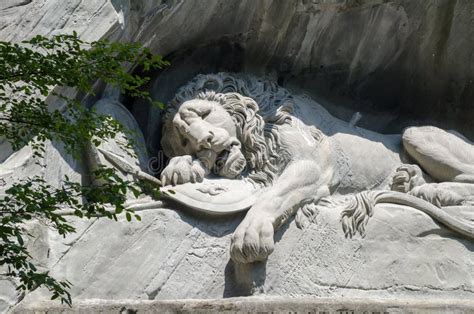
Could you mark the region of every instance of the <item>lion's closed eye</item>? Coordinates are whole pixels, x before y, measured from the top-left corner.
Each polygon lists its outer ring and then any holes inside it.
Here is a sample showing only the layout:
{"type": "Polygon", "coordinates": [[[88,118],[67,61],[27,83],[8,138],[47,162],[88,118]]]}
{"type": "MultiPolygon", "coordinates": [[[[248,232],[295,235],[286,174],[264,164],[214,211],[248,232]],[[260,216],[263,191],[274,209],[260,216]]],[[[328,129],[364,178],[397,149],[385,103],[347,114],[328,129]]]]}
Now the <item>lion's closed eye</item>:
{"type": "Polygon", "coordinates": [[[208,112],[204,112],[201,116],[202,119],[206,119],[209,115],[211,112],[212,111],[206,111],[208,112]]]}

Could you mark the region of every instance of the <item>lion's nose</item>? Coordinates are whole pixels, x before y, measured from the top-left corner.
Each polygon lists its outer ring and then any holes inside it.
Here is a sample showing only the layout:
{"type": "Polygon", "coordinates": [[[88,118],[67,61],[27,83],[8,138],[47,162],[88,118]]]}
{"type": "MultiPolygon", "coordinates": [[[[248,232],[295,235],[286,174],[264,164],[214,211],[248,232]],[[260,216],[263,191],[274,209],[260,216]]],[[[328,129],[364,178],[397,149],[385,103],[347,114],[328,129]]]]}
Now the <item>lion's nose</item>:
{"type": "Polygon", "coordinates": [[[212,142],[215,136],[215,134],[211,131],[210,131],[199,141],[200,145],[199,145],[201,149],[207,148],[205,149],[207,149],[211,148],[212,142]]]}
{"type": "Polygon", "coordinates": [[[213,139],[214,139],[215,135],[212,131],[209,131],[209,132],[205,140],[207,143],[211,144],[213,139]]]}

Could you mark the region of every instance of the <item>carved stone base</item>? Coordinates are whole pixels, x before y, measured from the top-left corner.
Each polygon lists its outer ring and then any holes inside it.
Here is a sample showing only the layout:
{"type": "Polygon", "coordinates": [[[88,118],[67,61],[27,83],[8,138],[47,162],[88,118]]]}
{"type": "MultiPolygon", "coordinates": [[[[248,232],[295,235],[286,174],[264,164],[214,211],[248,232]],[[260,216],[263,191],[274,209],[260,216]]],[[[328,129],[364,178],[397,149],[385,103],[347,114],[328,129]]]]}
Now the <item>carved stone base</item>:
{"type": "Polygon", "coordinates": [[[76,302],[72,308],[61,306],[56,302],[42,302],[27,306],[19,306],[11,312],[16,313],[123,313],[206,313],[213,312],[226,313],[230,312],[255,313],[260,312],[271,313],[335,313],[339,314],[374,313],[468,313],[474,312],[474,302],[458,299],[433,300],[405,299],[386,300],[377,298],[363,299],[339,298],[302,298],[280,297],[251,297],[249,298],[237,298],[205,300],[199,299],[156,301],[133,301],[129,300],[117,301],[95,300],[76,302]]]}
{"type": "MultiPolygon", "coordinates": [[[[298,305],[287,297],[329,297],[335,307],[351,309],[345,298],[365,298],[375,306],[379,300],[393,300],[410,299],[423,300],[438,307],[451,299],[474,300],[473,272],[474,248],[473,243],[438,225],[426,215],[416,210],[399,206],[378,206],[367,226],[365,238],[344,239],[338,211],[321,210],[313,223],[303,230],[298,229],[294,220],[283,226],[275,235],[275,250],[266,263],[249,264],[243,267],[230,261],[229,250],[231,235],[244,215],[203,220],[183,210],[161,209],[140,211],[142,222],[111,221],[104,219],[83,222],[75,237],[64,240],[51,233],[42,235],[34,244],[38,259],[43,261],[59,279],[67,278],[74,284],[71,291],[74,303],[93,306],[93,299],[109,300],[111,308],[124,300],[134,300],[144,306],[167,303],[148,303],[154,301],[176,299],[224,299],[220,301],[209,301],[212,306],[232,302],[225,299],[250,295],[262,297],[281,297],[279,304],[298,305]]],[[[48,291],[40,289],[25,296],[20,305],[26,309],[39,306],[50,299],[48,291]]],[[[263,300],[251,298],[248,304],[258,305],[253,300],[263,300]]],[[[236,299],[235,304],[243,304],[244,300],[236,299]]],[[[185,303],[178,301],[174,306],[185,303]]]]}

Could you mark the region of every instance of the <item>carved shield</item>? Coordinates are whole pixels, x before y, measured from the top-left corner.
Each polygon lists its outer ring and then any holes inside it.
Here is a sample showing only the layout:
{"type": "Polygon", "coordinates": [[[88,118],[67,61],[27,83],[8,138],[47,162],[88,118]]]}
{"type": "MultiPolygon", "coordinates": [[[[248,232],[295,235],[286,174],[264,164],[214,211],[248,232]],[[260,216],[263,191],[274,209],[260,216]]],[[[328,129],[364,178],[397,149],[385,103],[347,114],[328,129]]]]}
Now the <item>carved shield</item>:
{"type": "Polygon", "coordinates": [[[243,180],[216,178],[209,179],[205,178],[202,183],[190,183],[174,186],[167,186],[160,188],[165,197],[169,198],[198,211],[213,215],[222,215],[235,213],[249,209],[255,202],[262,190],[256,187],[250,182],[243,180]]]}

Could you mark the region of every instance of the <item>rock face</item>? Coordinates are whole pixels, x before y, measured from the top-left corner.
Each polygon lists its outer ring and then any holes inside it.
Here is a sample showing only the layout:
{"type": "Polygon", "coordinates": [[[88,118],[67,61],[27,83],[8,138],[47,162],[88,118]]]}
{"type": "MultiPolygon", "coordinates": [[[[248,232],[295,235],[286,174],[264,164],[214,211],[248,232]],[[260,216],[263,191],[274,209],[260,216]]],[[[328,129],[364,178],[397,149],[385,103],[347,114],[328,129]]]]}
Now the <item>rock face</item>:
{"type": "MultiPolygon", "coordinates": [[[[381,135],[353,126],[331,116],[348,121],[357,110],[363,114],[358,125],[381,133],[399,132],[407,125],[428,123],[458,130],[472,139],[474,135],[472,103],[474,99],[473,21],[474,3],[468,0],[419,1],[399,0],[292,1],[210,0],[204,5],[192,1],[62,0],[8,0],[0,3],[0,40],[20,41],[39,34],[54,34],[76,30],[86,41],[105,37],[125,41],[139,41],[169,59],[173,65],[158,73],[148,87],[154,98],[166,103],[174,97],[178,88],[200,73],[242,72],[270,78],[297,94],[305,93],[321,103],[329,112],[316,105],[305,105],[299,115],[315,120],[323,131],[342,142],[354,134],[374,145],[358,158],[362,159],[381,148],[393,151],[386,163],[399,163],[400,138],[381,135]]],[[[113,222],[103,219],[76,222],[77,234],[65,240],[38,225],[27,226],[38,239],[29,245],[39,265],[52,269],[54,276],[71,280],[73,300],[86,301],[93,299],[126,300],[204,299],[233,297],[245,295],[386,298],[421,298],[429,301],[442,298],[474,299],[474,243],[435,222],[428,216],[412,208],[393,205],[378,206],[367,226],[365,238],[346,239],[341,228],[339,211],[321,208],[314,221],[301,231],[291,219],[275,233],[275,250],[267,261],[249,265],[234,263],[229,254],[232,234],[244,217],[242,213],[219,218],[199,215],[173,202],[165,202],[157,209],[141,210],[142,222],[113,222]]],[[[0,180],[41,173],[55,184],[60,184],[63,174],[80,181],[85,171],[84,166],[66,156],[59,145],[51,144],[46,151],[47,168],[41,168],[29,161],[29,149],[25,148],[0,166],[0,180]]],[[[143,133],[150,156],[156,156],[160,150],[162,112],[125,96],[123,103],[132,112],[143,133]]],[[[11,282],[3,282],[0,291],[2,310],[18,302],[11,282]]],[[[30,306],[49,298],[48,292],[39,289],[26,295],[20,305],[30,306]]],[[[0,162],[11,154],[0,141],[0,162]]],[[[452,214],[468,216],[471,212],[457,211],[452,214]]],[[[303,104],[308,97],[298,96],[303,104]]]]}
{"type": "MultiPolygon", "coordinates": [[[[282,85],[302,90],[321,101],[338,117],[348,121],[355,110],[365,114],[359,125],[382,132],[399,132],[403,127],[417,123],[435,124],[445,128],[454,128],[469,136],[474,136],[471,122],[474,118],[472,107],[474,88],[474,62],[472,57],[474,29],[472,18],[474,3],[468,0],[419,1],[401,0],[370,0],[318,1],[302,0],[286,2],[272,1],[239,1],[209,0],[205,6],[182,0],[154,1],[103,0],[99,1],[10,0],[2,2],[0,9],[0,39],[17,41],[39,34],[51,34],[75,30],[86,39],[93,40],[106,35],[124,40],[137,40],[149,46],[157,53],[165,55],[173,63],[157,80],[156,96],[166,103],[177,88],[199,73],[227,71],[270,75],[282,85]]],[[[142,115],[140,121],[148,133],[145,119],[156,120],[156,115],[142,115]]],[[[141,113],[149,109],[137,108],[136,114],[141,113]]],[[[153,129],[155,121],[147,126],[153,129]]]]}
{"type": "MultiPolygon", "coordinates": [[[[472,112],[474,66],[471,55],[474,27],[472,23],[473,2],[463,1],[310,1],[303,0],[282,3],[277,1],[209,1],[205,8],[183,1],[169,2],[156,10],[156,16],[148,16],[136,38],[151,45],[156,51],[168,56],[173,65],[157,78],[156,96],[166,102],[174,94],[163,87],[172,85],[173,90],[199,73],[224,71],[253,73],[259,75],[270,75],[282,86],[304,91],[322,102],[335,115],[347,121],[355,110],[365,114],[359,125],[380,132],[400,132],[403,127],[415,124],[435,124],[444,128],[454,128],[472,137],[472,112]],[[177,37],[174,29],[180,29],[177,37]]],[[[156,119],[152,113],[148,119],[156,119]]]]}
{"type": "MultiPolygon", "coordinates": [[[[85,223],[74,239],[69,239],[60,245],[50,236],[46,237],[51,244],[50,258],[46,259],[47,249],[40,253],[52,268],[55,275],[67,278],[74,284],[72,291],[74,300],[104,299],[117,300],[126,299],[157,300],[195,298],[199,299],[231,297],[249,294],[275,296],[370,297],[396,299],[417,297],[428,299],[473,298],[474,293],[472,256],[473,244],[442,228],[425,215],[412,209],[392,206],[379,209],[369,224],[366,237],[347,240],[340,229],[339,212],[324,211],[317,217],[316,222],[304,230],[298,229],[293,221],[284,226],[276,235],[275,251],[266,263],[254,264],[250,272],[245,269],[238,270],[229,257],[230,238],[243,215],[226,218],[204,219],[183,210],[163,209],[141,211],[142,222],[127,223],[123,218],[117,223],[104,219],[85,223]],[[255,281],[250,286],[257,291],[247,291],[247,281],[255,281]]],[[[24,302],[31,303],[48,299],[47,291],[36,291],[26,297],[24,302]]]]}

